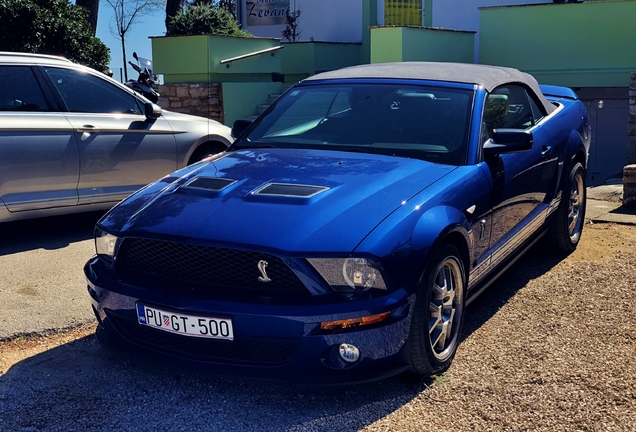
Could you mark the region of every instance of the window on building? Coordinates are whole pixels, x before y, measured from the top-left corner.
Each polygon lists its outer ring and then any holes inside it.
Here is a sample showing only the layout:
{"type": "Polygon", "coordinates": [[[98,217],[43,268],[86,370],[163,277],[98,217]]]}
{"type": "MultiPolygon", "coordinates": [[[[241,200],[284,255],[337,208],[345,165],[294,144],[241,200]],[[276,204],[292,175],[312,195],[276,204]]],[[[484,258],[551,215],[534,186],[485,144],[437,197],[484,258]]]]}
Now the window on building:
{"type": "Polygon", "coordinates": [[[385,16],[384,19],[384,24],[388,26],[405,26],[409,25],[416,26],[422,26],[422,20],[423,0],[385,0],[384,5],[385,16]]]}

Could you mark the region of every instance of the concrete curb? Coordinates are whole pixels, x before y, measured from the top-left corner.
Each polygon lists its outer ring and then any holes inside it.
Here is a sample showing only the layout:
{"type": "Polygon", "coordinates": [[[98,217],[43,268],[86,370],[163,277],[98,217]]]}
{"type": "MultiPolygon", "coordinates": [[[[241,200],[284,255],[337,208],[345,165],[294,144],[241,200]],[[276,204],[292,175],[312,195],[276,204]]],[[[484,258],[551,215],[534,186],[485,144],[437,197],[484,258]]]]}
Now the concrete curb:
{"type": "Polygon", "coordinates": [[[616,185],[606,185],[588,188],[587,195],[586,223],[612,223],[630,225],[636,225],[636,206],[622,206],[623,190],[623,184],[616,185]]]}

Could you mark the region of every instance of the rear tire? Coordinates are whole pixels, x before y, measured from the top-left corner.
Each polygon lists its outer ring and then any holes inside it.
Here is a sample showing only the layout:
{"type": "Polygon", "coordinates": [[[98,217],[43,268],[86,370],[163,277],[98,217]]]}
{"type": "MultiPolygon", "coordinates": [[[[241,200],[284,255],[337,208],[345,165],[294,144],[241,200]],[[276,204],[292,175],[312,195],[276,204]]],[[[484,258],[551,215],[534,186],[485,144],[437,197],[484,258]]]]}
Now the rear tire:
{"type": "Polygon", "coordinates": [[[553,248],[559,251],[569,253],[575,250],[579,242],[584,227],[586,206],[586,173],[582,163],[576,162],[570,172],[566,182],[563,187],[560,204],[551,222],[548,234],[548,238],[553,248]]]}
{"type": "Polygon", "coordinates": [[[441,373],[448,369],[456,352],[459,342],[465,307],[466,276],[461,256],[457,248],[449,243],[438,248],[433,254],[418,288],[409,337],[409,347],[411,367],[414,372],[423,376],[429,376],[441,373]]]}

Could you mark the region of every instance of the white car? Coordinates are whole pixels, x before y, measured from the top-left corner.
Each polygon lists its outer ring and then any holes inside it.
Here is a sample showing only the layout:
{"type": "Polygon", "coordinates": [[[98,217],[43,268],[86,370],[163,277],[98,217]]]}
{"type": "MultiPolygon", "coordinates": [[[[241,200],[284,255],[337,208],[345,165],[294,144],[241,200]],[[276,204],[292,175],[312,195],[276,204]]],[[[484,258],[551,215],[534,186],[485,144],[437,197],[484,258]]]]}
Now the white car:
{"type": "Polygon", "coordinates": [[[0,149],[0,222],[5,221],[109,208],[141,187],[178,169],[198,161],[209,155],[224,151],[232,142],[231,129],[210,119],[166,111],[114,80],[92,69],[75,64],[61,57],[21,53],[0,52],[0,149]]]}

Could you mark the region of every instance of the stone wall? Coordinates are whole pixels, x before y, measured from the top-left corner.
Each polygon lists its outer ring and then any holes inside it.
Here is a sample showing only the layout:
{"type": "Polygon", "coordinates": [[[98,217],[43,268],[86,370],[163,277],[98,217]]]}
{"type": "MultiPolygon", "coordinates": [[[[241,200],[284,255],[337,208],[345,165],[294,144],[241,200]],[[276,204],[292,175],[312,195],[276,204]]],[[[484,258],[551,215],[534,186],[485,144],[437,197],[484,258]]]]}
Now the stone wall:
{"type": "Polygon", "coordinates": [[[160,98],[158,103],[160,107],[172,111],[199,116],[206,117],[224,123],[222,88],[221,83],[187,83],[183,84],[166,84],[159,87],[160,98]]]}
{"type": "Polygon", "coordinates": [[[628,165],[624,167],[623,176],[623,205],[636,205],[636,71],[631,74],[631,79],[629,92],[630,114],[628,126],[627,159],[628,165]]]}

